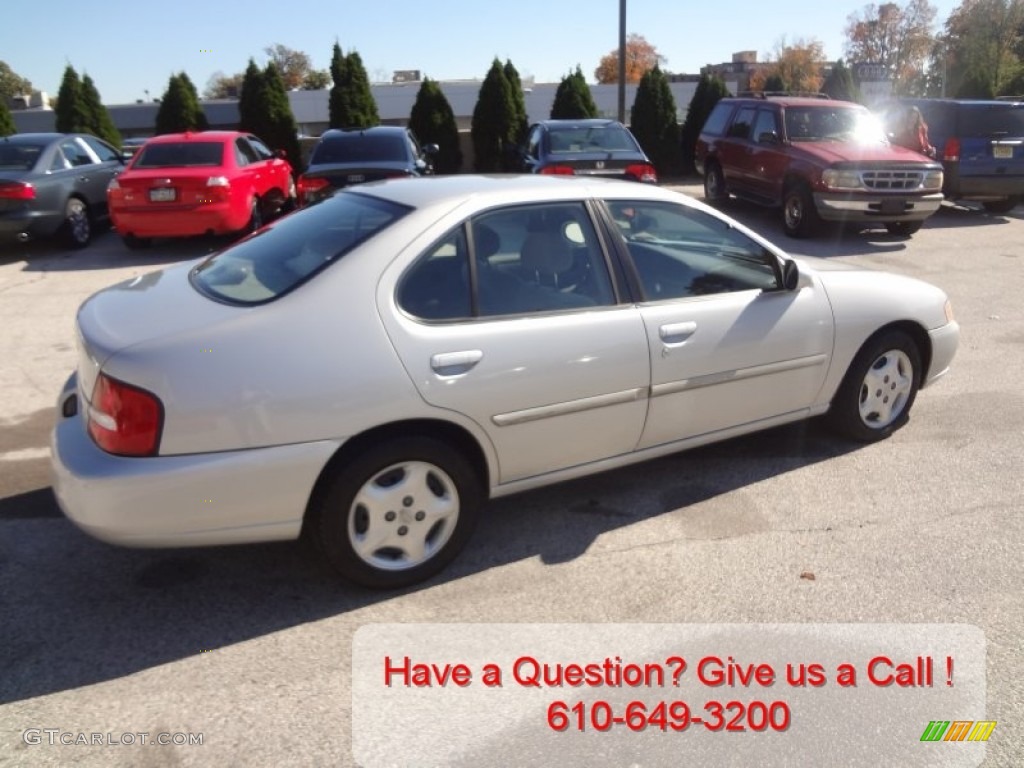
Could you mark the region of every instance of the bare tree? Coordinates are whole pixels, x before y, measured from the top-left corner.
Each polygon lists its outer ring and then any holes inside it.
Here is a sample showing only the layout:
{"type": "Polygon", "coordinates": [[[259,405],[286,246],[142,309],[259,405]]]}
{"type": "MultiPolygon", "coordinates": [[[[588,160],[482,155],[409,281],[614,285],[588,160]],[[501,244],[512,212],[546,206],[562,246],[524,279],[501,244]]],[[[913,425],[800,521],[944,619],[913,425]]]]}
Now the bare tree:
{"type": "Polygon", "coordinates": [[[276,44],[263,48],[270,61],[275,64],[284,84],[286,90],[295,90],[301,88],[304,81],[312,68],[311,58],[304,52],[292,49],[281,44],[276,44]]]}
{"type": "Polygon", "coordinates": [[[236,73],[232,75],[226,75],[221,71],[217,71],[209,78],[203,92],[203,99],[217,99],[236,98],[240,95],[244,73],[236,73]]]}
{"type": "Polygon", "coordinates": [[[909,0],[904,6],[896,3],[868,4],[860,12],[849,15],[846,30],[847,40],[845,50],[847,58],[854,63],[867,63],[883,65],[893,82],[893,91],[899,93],[906,92],[922,74],[935,40],[932,30],[937,10],[926,0],[909,0]]]}

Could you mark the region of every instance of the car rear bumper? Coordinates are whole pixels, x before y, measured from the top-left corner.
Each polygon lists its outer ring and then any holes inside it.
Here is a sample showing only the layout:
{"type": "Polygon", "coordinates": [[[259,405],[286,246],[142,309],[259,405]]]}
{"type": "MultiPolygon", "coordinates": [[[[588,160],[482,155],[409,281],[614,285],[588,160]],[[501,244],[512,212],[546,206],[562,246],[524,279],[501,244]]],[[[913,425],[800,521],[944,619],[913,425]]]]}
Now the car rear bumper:
{"type": "Polygon", "coordinates": [[[938,328],[929,331],[932,350],[931,363],[922,383],[922,387],[930,385],[948,373],[951,363],[959,344],[960,329],[958,323],[954,321],[938,328]]]}
{"type": "Polygon", "coordinates": [[[119,457],[104,452],[89,438],[81,414],[64,417],[61,409],[67,398],[75,396],[75,376],[66,384],[58,404],[58,421],[51,437],[53,486],[59,505],[69,519],[92,537],[114,544],[137,547],[168,547],[230,544],[294,539],[299,535],[308,500],[318,476],[341,443],[326,441],[226,452],[140,458],[119,457]]]}
{"type": "Polygon", "coordinates": [[[982,176],[965,176],[958,174],[947,174],[946,179],[946,191],[948,196],[953,199],[984,200],[998,200],[1010,197],[1024,196],[1024,176],[1020,175],[1008,176],[992,175],[982,176]]]}
{"type": "Polygon", "coordinates": [[[0,212],[0,240],[7,241],[30,238],[50,236],[56,232],[63,222],[63,216],[59,213],[42,212],[22,209],[18,210],[0,212]],[[21,237],[23,233],[25,237],[21,237]]]}
{"type": "Polygon", "coordinates": [[[244,228],[250,218],[248,209],[240,211],[228,203],[160,210],[144,209],[124,209],[112,211],[112,219],[115,229],[121,234],[145,238],[156,237],[182,237],[209,234],[217,235],[234,233],[244,228]]]}
{"type": "Polygon", "coordinates": [[[926,219],[938,210],[944,198],[941,192],[922,196],[874,195],[854,195],[837,193],[819,192],[814,195],[815,203],[821,219],[832,221],[920,221],[926,219]]]}

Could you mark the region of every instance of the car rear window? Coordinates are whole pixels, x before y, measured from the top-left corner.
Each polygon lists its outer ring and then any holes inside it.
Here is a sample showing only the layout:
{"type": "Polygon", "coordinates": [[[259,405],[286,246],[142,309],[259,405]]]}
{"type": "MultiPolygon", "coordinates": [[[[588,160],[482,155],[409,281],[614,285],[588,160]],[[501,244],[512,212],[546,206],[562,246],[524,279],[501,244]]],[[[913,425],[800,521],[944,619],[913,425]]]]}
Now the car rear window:
{"type": "Polygon", "coordinates": [[[637,152],[637,146],[628,132],[621,126],[613,125],[609,126],[586,126],[551,129],[549,136],[549,151],[554,154],[571,152],[602,151],[624,151],[637,152]]]}
{"type": "Polygon", "coordinates": [[[45,145],[39,144],[0,142],[0,168],[7,170],[31,170],[35,165],[45,145]]]}
{"type": "Polygon", "coordinates": [[[1019,137],[1024,136],[1024,105],[1010,104],[997,104],[971,105],[965,104],[960,107],[959,133],[964,136],[978,136],[989,137],[1008,136],[1019,137]]]}
{"type": "Polygon", "coordinates": [[[173,167],[216,166],[222,165],[224,153],[224,142],[183,141],[154,143],[145,146],[137,155],[132,167],[134,169],[173,167]]]}
{"type": "Polygon", "coordinates": [[[197,265],[190,274],[191,283],[202,293],[216,300],[232,304],[251,305],[269,302],[289,292],[347,254],[358,245],[378,234],[407,213],[409,208],[389,201],[357,193],[342,192],[276,222],[197,265]]]}
{"type": "Polygon", "coordinates": [[[360,162],[403,161],[405,157],[405,144],[403,136],[396,134],[379,135],[355,133],[348,135],[324,138],[315,148],[310,162],[310,165],[360,162]]]}

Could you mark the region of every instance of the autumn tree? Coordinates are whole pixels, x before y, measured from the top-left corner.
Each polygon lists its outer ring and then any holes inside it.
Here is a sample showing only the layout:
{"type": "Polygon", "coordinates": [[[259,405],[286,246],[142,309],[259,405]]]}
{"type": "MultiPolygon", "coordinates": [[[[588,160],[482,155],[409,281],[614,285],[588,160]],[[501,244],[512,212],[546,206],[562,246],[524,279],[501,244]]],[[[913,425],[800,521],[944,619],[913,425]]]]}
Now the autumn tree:
{"type": "Polygon", "coordinates": [[[985,98],[1006,93],[1019,87],[1022,67],[1021,56],[1024,51],[1024,0],[965,0],[947,19],[944,34],[939,46],[938,63],[946,75],[945,92],[948,96],[985,98]]]}
{"type": "Polygon", "coordinates": [[[772,63],[767,67],[762,68],[750,77],[750,89],[755,90],[778,90],[796,92],[819,92],[824,78],[822,71],[825,60],[823,44],[815,39],[807,40],[799,39],[788,45],[783,37],[776,45],[772,63]],[[774,87],[782,84],[782,88],[774,87]],[[773,80],[773,75],[779,79],[773,80]]]}
{"type": "Polygon", "coordinates": [[[843,60],[839,59],[834,66],[822,86],[822,91],[835,99],[856,102],[860,102],[862,97],[858,87],[855,82],[850,68],[846,66],[843,60]]]}
{"type": "MultiPolygon", "coordinates": [[[[639,82],[644,73],[665,62],[665,57],[658,53],[655,47],[639,34],[631,33],[627,38],[625,46],[625,78],[627,83],[634,84],[639,82]]],[[[601,58],[599,64],[594,73],[597,82],[603,84],[613,84],[618,83],[619,75],[619,50],[615,49],[601,58]]]]}
{"type": "Polygon", "coordinates": [[[681,164],[680,135],[675,102],[667,78],[657,65],[641,77],[630,115],[630,129],[655,166],[660,177],[679,173],[681,164]]]}
{"type": "Polygon", "coordinates": [[[883,65],[892,80],[894,93],[908,93],[922,76],[934,41],[932,31],[937,9],[926,0],[908,0],[903,6],[896,3],[869,4],[858,13],[851,14],[847,20],[845,54],[851,61],[883,65]]]}
{"type": "Polygon", "coordinates": [[[20,96],[31,93],[32,89],[32,83],[26,78],[22,77],[12,70],[6,62],[0,60],[0,101],[4,102],[16,96],[20,96]]]}
{"type": "Polygon", "coordinates": [[[324,90],[330,87],[332,83],[331,76],[329,70],[310,70],[303,79],[301,87],[302,90],[324,90]]]}
{"type": "Polygon", "coordinates": [[[695,149],[697,140],[707,118],[720,99],[730,94],[724,82],[721,78],[704,74],[698,82],[681,129],[681,155],[682,172],[687,173],[695,173],[695,149]]]}
{"type": "Polygon", "coordinates": [[[551,119],[581,119],[598,117],[598,111],[589,87],[579,66],[577,66],[576,71],[562,78],[556,91],[550,114],[551,119]]]}
{"type": "Polygon", "coordinates": [[[311,58],[304,52],[295,50],[281,44],[276,44],[264,48],[264,52],[268,57],[270,62],[275,64],[284,85],[286,91],[301,89],[305,79],[312,69],[311,58]]]}
{"type": "Polygon", "coordinates": [[[459,133],[453,109],[437,82],[425,77],[421,84],[410,115],[409,128],[422,144],[434,143],[440,149],[434,163],[435,171],[442,174],[450,174],[460,172],[462,164],[462,154],[459,142],[459,133]]]}
{"type": "Polygon", "coordinates": [[[209,79],[203,93],[204,99],[219,99],[238,98],[240,93],[244,76],[243,72],[236,73],[231,75],[226,75],[221,71],[216,71],[209,79]]]}
{"type": "Polygon", "coordinates": [[[511,170],[511,164],[517,142],[518,115],[512,88],[499,61],[496,57],[481,86],[472,116],[471,133],[474,151],[474,167],[477,172],[492,173],[511,170]]]}
{"type": "Polygon", "coordinates": [[[55,125],[57,131],[63,133],[84,133],[89,131],[90,117],[83,97],[81,80],[71,65],[67,64],[58,93],[58,100],[55,125]]]}
{"type": "Polygon", "coordinates": [[[85,109],[88,116],[88,132],[106,141],[117,148],[121,146],[121,135],[115,126],[107,108],[103,105],[100,95],[93,81],[89,75],[85,74],[82,80],[82,89],[81,93],[85,109]]]}

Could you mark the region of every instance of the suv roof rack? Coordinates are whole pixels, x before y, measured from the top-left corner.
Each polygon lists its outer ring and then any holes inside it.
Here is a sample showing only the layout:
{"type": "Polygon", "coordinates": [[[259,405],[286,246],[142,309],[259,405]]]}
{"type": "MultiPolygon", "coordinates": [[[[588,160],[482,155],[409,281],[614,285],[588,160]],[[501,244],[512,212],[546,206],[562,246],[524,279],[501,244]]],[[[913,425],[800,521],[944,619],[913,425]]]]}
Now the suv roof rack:
{"type": "Polygon", "coordinates": [[[772,97],[795,97],[806,98],[831,99],[832,97],[826,93],[806,91],[769,91],[747,90],[739,93],[738,97],[766,99],[772,97]]]}

